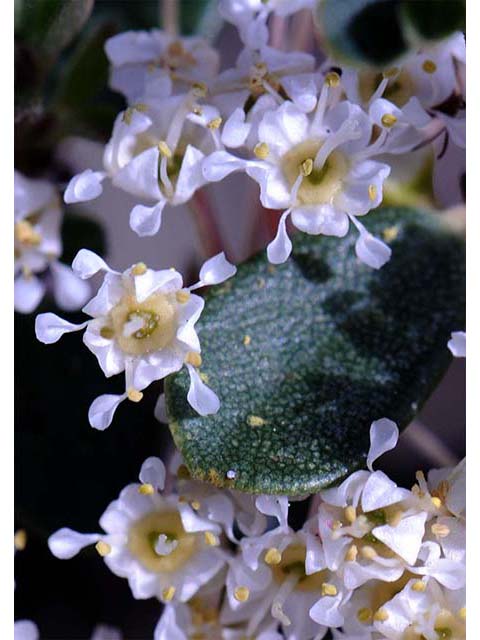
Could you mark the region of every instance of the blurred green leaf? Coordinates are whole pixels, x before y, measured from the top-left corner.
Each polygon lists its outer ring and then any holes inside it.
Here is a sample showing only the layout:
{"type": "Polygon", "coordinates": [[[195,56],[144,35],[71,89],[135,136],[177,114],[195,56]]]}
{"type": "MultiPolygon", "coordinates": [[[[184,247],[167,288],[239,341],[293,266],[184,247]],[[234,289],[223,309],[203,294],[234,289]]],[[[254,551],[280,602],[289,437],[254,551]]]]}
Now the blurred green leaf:
{"type": "Polygon", "coordinates": [[[406,0],[402,2],[402,13],[404,18],[413,28],[418,36],[425,40],[436,40],[444,38],[456,31],[461,30],[465,30],[465,18],[466,8],[464,0],[406,0]]]}

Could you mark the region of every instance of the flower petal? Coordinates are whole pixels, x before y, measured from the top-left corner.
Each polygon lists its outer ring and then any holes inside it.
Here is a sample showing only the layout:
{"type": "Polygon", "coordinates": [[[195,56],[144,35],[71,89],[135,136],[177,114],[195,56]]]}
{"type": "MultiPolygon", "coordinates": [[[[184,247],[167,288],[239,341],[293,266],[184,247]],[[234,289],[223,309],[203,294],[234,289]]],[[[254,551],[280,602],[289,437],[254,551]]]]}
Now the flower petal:
{"type": "Polygon", "coordinates": [[[206,261],[200,269],[200,280],[198,284],[193,287],[190,287],[190,290],[197,287],[215,285],[223,282],[233,276],[237,271],[236,267],[227,260],[224,252],[221,252],[206,261]]]}
{"type": "Polygon", "coordinates": [[[82,279],[88,279],[92,277],[101,270],[108,272],[113,272],[102,258],[92,251],[85,249],[81,249],[77,254],[72,263],[72,268],[75,274],[82,279]]]}
{"type": "Polygon", "coordinates": [[[451,332],[451,339],[449,340],[447,345],[452,354],[456,357],[466,357],[466,332],[451,332]]]}
{"type": "Polygon", "coordinates": [[[75,531],[69,528],[61,528],[48,538],[48,546],[52,554],[59,559],[69,559],[75,556],[85,547],[96,543],[102,537],[98,534],[83,534],[75,531]]]}
{"type": "Polygon", "coordinates": [[[156,489],[163,490],[165,483],[166,471],[163,462],[157,457],[148,457],[143,463],[139,475],[140,482],[146,484],[150,484],[156,489]]]}
{"type": "Polygon", "coordinates": [[[38,340],[45,344],[52,344],[56,342],[66,333],[78,331],[86,327],[88,323],[74,324],[67,321],[52,313],[45,313],[37,315],[35,323],[35,332],[38,340]]]}
{"type": "Polygon", "coordinates": [[[139,237],[151,236],[155,235],[160,229],[162,218],[162,211],[167,201],[163,200],[152,207],[141,205],[137,205],[130,211],[130,227],[139,237]]]}
{"type": "Polygon", "coordinates": [[[101,195],[103,191],[102,182],[106,176],[106,172],[95,172],[90,169],[88,169],[73,177],[70,181],[64,194],[64,201],[68,204],[89,201],[94,199],[101,195]]]}
{"type": "Polygon", "coordinates": [[[289,504],[287,496],[280,496],[260,495],[255,502],[256,508],[265,515],[276,517],[281,527],[288,528],[288,514],[289,504]]]}
{"type": "Polygon", "coordinates": [[[374,461],[378,459],[384,453],[394,448],[398,442],[399,430],[395,422],[387,418],[382,418],[373,422],[370,429],[370,447],[367,458],[367,466],[370,471],[373,471],[372,465],[374,461]]]}
{"type": "Polygon", "coordinates": [[[45,293],[46,288],[45,285],[41,279],[35,276],[31,275],[27,277],[20,275],[14,280],[14,307],[16,311],[27,314],[33,312],[37,307],[41,301],[45,293]]]}
{"type": "Polygon", "coordinates": [[[100,396],[94,400],[89,409],[88,414],[89,423],[94,428],[103,431],[111,424],[115,411],[121,402],[126,399],[127,395],[125,394],[120,395],[106,394],[100,396]]]}
{"type": "Polygon", "coordinates": [[[224,145],[228,147],[235,148],[242,146],[249,134],[252,126],[250,123],[245,123],[245,113],[242,108],[238,107],[233,112],[224,124],[221,136],[221,140],[224,145]]]}
{"type": "Polygon", "coordinates": [[[191,364],[186,364],[190,377],[190,385],[187,397],[188,402],[196,412],[203,416],[217,413],[220,407],[220,401],[214,391],[204,384],[195,368],[191,364]]]}
{"type": "Polygon", "coordinates": [[[273,241],[271,241],[267,247],[267,254],[269,262],[273,264],[280,264],[285,262],[288,258],[292,250],[292,244],[289,238],[286,228],[286,220],[291,211],[287,209],[282,215],[280,219],[276,235],[273,241]]]}
{"type": "Polygon", "coordinates": [[[379,269],[383,266],[390,260],[392,253],[391,248],[384,242],[363,229],[360,233],[355,245],[356,254],[360,261],[375,269],[379,269]]]}
{"type": "Polygon", "coordinates": [[[53,262],[51,265],[51,271],[53,278],[53,287],[55,302],[61,308],[67,311],[72,311],[81,308],[87,301],[91,295],[91,290],[90,286],[76,275],[70,267],[59,262],[53,262]]]}

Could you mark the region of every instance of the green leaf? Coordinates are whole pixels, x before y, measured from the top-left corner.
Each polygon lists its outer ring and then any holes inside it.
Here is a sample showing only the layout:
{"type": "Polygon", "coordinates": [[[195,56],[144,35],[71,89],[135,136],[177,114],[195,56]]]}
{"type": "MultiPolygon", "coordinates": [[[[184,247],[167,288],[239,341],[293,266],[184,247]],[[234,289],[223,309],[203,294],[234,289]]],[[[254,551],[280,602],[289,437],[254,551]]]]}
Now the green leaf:
{"type": "Polygon", "coordinates": [[[413,28],[420,38],[427,40],[435,40],[444,38],[458,30],[465,30],[465,18],[466,8],[464,0],[416,0],[413,2],[410,0],[402,1],[402,7],[403,17],[413,28]]]}
{"type": "Polygon", "coordinates": [[[194,477],[242,491],[297,495],[318,491],[364,465],[369,445],[369,428],[372,421],[385,416],[405,427],[424,403],[452,360],[446,345],[450,332],[464,327],[464,243],[436,215],[407,209],[382,209],[371,214],[365,222],[371,232],[388,240],[393,250],[392,260],[378,272],[358,262],[353,248],[357,235],[353,228],[345,239],[297,235],[291,259],[284,265],[272,268],[263,252],[239,268],[237,276],[221,288],[213,288],[206,296],[206,308],[198,324],[203,360],[201,370],[220,397],[222,407],[216,416],[200,417],[187,404],[188,376],[184,370],[167,378],[165,386],[168,416],[173,437],[194,477]],[[236,472],[235,480],[226,480],[228,469],[236,472]]]}

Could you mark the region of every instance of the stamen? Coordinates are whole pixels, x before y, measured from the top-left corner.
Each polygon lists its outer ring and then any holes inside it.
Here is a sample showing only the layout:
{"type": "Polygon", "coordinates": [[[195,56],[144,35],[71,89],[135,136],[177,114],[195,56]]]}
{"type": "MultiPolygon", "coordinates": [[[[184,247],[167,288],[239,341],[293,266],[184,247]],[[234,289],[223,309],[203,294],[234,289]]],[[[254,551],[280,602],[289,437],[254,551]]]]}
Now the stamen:
{"type": "Polygon", "coordinates": [[[143,393],[140,391],[133,388],[131,388],[127,390],[127,396],[129,400],[136,403],[141,401],[143,397],[143,393]]]}
{"type": "Polygon", "coordinates": [[[400,509],[399,509],[394,512],[388,517],[388,524],[393,527],[396,527],[401,522],[403,515],[404,512],[400,509]]]}
{"type": "Polygon", "coordinates": [[[397,117],[393,114],[387,113],[382,116],[381,121],[382,125],[388,128],[391,128],[397,121],[397,117]]]}
{"type": "Polygon", "coordinates": [[[354,120],[348,120],[341,125],[337,132],[329,135],[317,153],[314,163],[315,168],[318,170],[322,169],[328,157],[335,148],[349,141],[357,139],[361,135],[358,121],[354,120]]]}
{"type": "Polygon", "coordinates": [[[425,591],[427,586],[425,582],[421,580],[418,580],[412,584],[412,590],[416,592],[423,592],[425,591]]]}
{"type": "Polygon", "coordinates": [[[442,505],[442,502],[440,498],[434,496],[431,499],[432,504],[435,508],[440,509],[442,505]]]}
{"type": "Polygon", "coordinates": [[[372,620],[380,622],[384,622],[388,620],[389,616],[388,612],[384,609],[380,608],[375,613],[372,620]]]}
{"type": "Polygon", "coordinates": [[[218,118],[215,118],[208,123],[207,124],[207,128],[211,129],[209,130],[214,130],[218,129],[221,126],[222,122],[222,118],[220,117],[216,117],[218,118]]]}
{"type": "Polygon", "coordinates": [[[357,516],[355,506],[354,508],[351,504],[344,509],[345,520],[346,519],[350,524],[354,524],[352,523],[355,522],[357,516]]]}
{"type": "Polygon", "coordinates": [[[377,197],[377,193],[378,193],[376,185],[372,184],[370,184],[368,188],[368,191],[369,199],[374,202],[377,197]]]}
{"type": "Polygon", "coordinates": [[[267,551],[264,559],[267,565],[278,565],[281,561],[282,557],[281,553],[277,548],[273,547],[272,547],[267,550],[267,551]]]}
{"type": "Polygon", "coordinates": [[[434,535],[438,538],[443,538],[448,537],[449,533],[450,535],[450,530],[448,526],[444,524],[438,523],[436,523],[431,526],[431,530],[434,535]]]}
{"type": "Polygon", "coordinates": [[[192,87],[192,93],[195,98],[205,98],[208,92],[208,88],[206,84],[202,82],[195,82],[192,87]]]}
{"type": "Polygon", "coordinates": [[[96,543],[95,548],[98,553],[101,557],[105,557],[111,553],[111,547],[109,544],[102,540],[101,540],[96,543]]]}
{"type": "Polygon", "coordinates": [[[152,484],[148,483],[143,483],[145,484],[141,484],[138,488],[138,493],[142,495],[151,495],[155,493],[155,490],[152,484]]]}
{"type": "Polygon", "coordinates": [[[20,529],[15,533],[14,538],[14,546],[16,550],[21,551],[25,549],[27,541],[27,535],[25,530],[24,529],[20,529]]]}
{"type": "Polygon", "coordinates": [[[22,244],[26,244],[32,246],[38,246],[41,242],[41,235],[35,230],[30,222],[23,220],[15,224],[15,238],[18,242],[22,244]]]}
{"type": "Polygon", "coordinates": [[[162,590],[162,597],[165,602],[170,602],[173,598],[175,594],[176,590],[175,587],[171,585],[171,586],[168,587],[162,590]]]}
{"type": "Polygon", "coordinates": [[[329,87],[336,87],[340,85],[341,79],[338,73],[336,72],[330,72],[326,75],[325,80],[325,84],[329,87]]]}
{"type": "Polygon", "coordinates": [[[373,613],[372,609],[365,607],[364,608],[360,608],[357,612],[357,618],[361,623],[365,624],[370,623],[373,617],[373,613]]]}
{"type": "Polygon", "coordinates": [[[422,66],[423,71],[429,74],[432,74],[436,72],[437,68],[437,66],[435,62],[429,59],[430,60],[425,60],[422,66]]]}
{"type": "Polygon", "coordinates": [[[145,274],[147,271],[147,267],[145,263],[141,262],[138,263],[132,267],[131,271],[132,275],[136,276],[140,276],[145,274]]]}
{"type": "Polygon", "coordinates": [[[190,364],[197,368],[201,366],[202,362],[202,359],[200,354],[196,352],[192,351],[188,352],[185,359],[185,363],[190,364]]]}
{"type": "Polygon", "coordinates": [[[235,588],[234,592],[234,596],[237,601],[242,603],[247,601],[248,600],[250,595],[250,591],[248,587],[244,586],[240,586],[235,588]]]}
{"type": "Polygon", "coordinates": [[[261,142],[256,145],[254,149],[254,153],[256,157],[263,160],[267,158],[269,154],[269,148],[267,143],[263,142],[261,142]]]}
{"type": "Polygon", "coordinates": [[[166,191],[170,197],[174,195],[174,189],[171,181],[168,175],[167,166],[167,156],[162,155],[160,162],[160,178],[164,186],[166,191]]]}
{"type": "Polygon", "coordinates": [[[360,552],[362,556],[363,557],[368,560],[372,560],[376,558],[378,554],[377,553],[373,547],[369,546],[365,546],[361,548],[360,552]]]}
{"type": "Polygon", "coordinates": [[[190,504],[192,508],[196,511],[198,511],[201,507],[201,503],[197,500],[192,500],[190,504]]]}
{"type": "Polygon", "coordinates": [[[206,544],[210,546],[218,546],[220,543],[219,538],[213,533],[209,531],[206,531],[204,535],[206,544]]]}
{"type": "Polygon", "coordinates": [[[187,302],[190,298],[191,295],[189,291],[185,290],[181,290],[177,292],[176,293],[176,299],[178,303],[183,304],[187,302]]]}
{"type": "Polygon", "coordinates": [[[338,592],[336,586],[332,584],[328,583],[323,583],[321,586],[321,592],[323,596],[332,596],[330,597],[336,596],[338,592]]]}
{"type": "Polygon", "coordinates": [[[356,560],[358,553],[358,549],[356,545],[352,544],[348,549],[345,556],[345,560],[348,562],[352,562],[356,560]]]}

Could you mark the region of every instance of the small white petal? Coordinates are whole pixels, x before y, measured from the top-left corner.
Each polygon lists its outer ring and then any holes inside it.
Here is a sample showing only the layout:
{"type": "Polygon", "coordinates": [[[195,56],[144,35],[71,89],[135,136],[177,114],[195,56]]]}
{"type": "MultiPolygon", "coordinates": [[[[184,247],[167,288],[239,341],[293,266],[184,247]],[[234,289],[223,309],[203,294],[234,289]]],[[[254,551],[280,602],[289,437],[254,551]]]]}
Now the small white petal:
{"type": "Polygon", "coordinates": [[[288,528],[288,512],[289,504],[287,496],[280,496],[260,495],[255,502],[256,508],[263,514],[276,517],[281,527],[288,528]]]}
{"type": "Polygon", "coordinates": [[[155,406],[154,413],[155,418],[160,422],[164,424],[168,424],[168,419],[166,411],[166,407],[165,394],[161,393],[158,398],[157,402],[155,406]]]}
{"type": "Polygon", "coordinates": [[[164,489],[166,472],[163,462],[158,457],[149,457],[143,462],[139,476],[140,482],[146,484],[151,484],[156,489],[164,489]]]}
{"type": "Polygon", "coordinates": [[[235,266],[230,263],[226,258],[224,252],[221,252],[206,261],[201,268],[200,273],[200,282],[193,287],[190,287],[190,290],[199,286],[214,285],[224,282],[235,274],[237,270],[235,266]]]}
{"type": "Polygon", "coordinates": [[[180,274],[176,270],[166,269],[156,271],[149,269],[144,274],[134,277],[135,294],[139,303],[143,302],[155,292],[160,291],[165,294],[174,292],[182,288],[183,280],[180,274]]]}
{"type": "Polygon", "coordinates": [[[237,107],[225,123],[221,136],[222,143],[228,147],[235,148],[242,146],[249,134],[251,129],[251,124],[245,123],[245,113],[242,108],[237,107]]]}
{"type": "Polygon", "coordinates": [[[38,640],[40,636],[39,631],[37,625],[33,622],[29,620],[17,620],[14,624],[14,640],[38,640]]]}
{"type": "Polygon", "coordinates": [[[428,515],[424,512],[416,515],[405,517],[395,526],[385,525],[374,528],[372,534],[410,564],[414,564],[417,558],[425,531],[425,522],[428,515]]]}
{"type": "Polygon", "coordinates": [[[225,151],[216,151],[205,158],[202,164],[202,171],[204,179],[210,182],[220,181],[235,171],[243,170],[248,166],[248,162],[225,151]]]}
{"type": "Polygon", "coordinates": [[[122,635],[120,631],[116,628],[111,626],[100,624],[95,627],[92,636],[90,640],[122,640],[122,635]]]}
{"type": "Polygon", "coordinates": [[[137,205],[131,210],[130,217],[130,228],[141,237],[156,235],[160,228],[162,219],[162,212],[165,205],[166,201],[161,201],[151,208],[143,205],[137,205]]]}
{"type": "Polygon", "coordinates": [[[362,262],[375,269],[379,269],[390,260],[392,252],[391,248],[386,243],[363,230],[360,234],[356,242],[355,247],[356,255],[362,262]]]}
{"type": "Polygon", "coordinates": [[[370,447],[367,458],[367,466],[370,471],[373,471],[373,462],[386,452],[394,448],[398,442],[399,430],[395,422],[387,418],[382,418],[373,422],[370,429],[370,447]]]}
{"type": "Polygon", "coordinates": [[[68,528],[62,528],[50,536],[48,540],[48,546],[52,554],[59,559],[69,559],[75,556],[85,547],[96,543],[102,537],[98,534],[83,534],[68,528]]]}
{"type": "Polygon", "coordinates": [[[87,322],[78,325],[69,322],[52,313],[45,313],[37,315],[35,323],[35,332],[38,340],[45,344],[52,344],[58,341],[64,334],[81,330],[87,326],[87,322]]]}
{"type": "Polygon", "coordinates": [[[102,182],[107,175],[103,172],[95,172],[90,169],[88,169],[83,172],[73,177],[70,181],[64,194],[64,201],[68,204],[89,201],[98,197],[103,192],[102,182]]]}
{"type": "Polygon", "coordinates": [[[411,494],[408,490],[400,488],[381,471],[374,471],[369,477],[364,487],[361,498],[363,511],[368,512],[376,510],[403,500],[409,498],[411,494]]]}
{"type": "Polygon", "coordinates": [[[45,285],[42,280],[32,275],[28,277],[21,275],[14,280],[14,306],[15,310],[21,313],[30,313],[34,311],[41,301],[45,293],[45,285]]]}
{"type": "Polygon", "coordinates": [[[188,402],[196,412],[203,416],[217,413],[220,407],[220,401],[214,391],[204,384],[195,368],[191,364],[186,364],[190,377],[190,385],[187,397],[188,402]]]}
{"type": "Polygon", "coordinates": [[[106,394],[100,396],[94,400],[89,409],[88,416],[90,425],[94,428],[102,431],[106,429],[111,423],[115,412],[120,403],[127,397],[126,394],[118,395],[106,394]]]}
{"type": "Polygon", "coordinates": [[[81,249],[77,254],[72,263],[72,268],[75,274],[82,279],[88,279],[92,277],[101,270],[108,272],[112,271],[103,259],[94,252],[87,249],[81,249]]]}
{"type": "Polygon", "coordinates": [[[286,220],[291,211],[288,210],[282,214],[279,223],[277,233],[273,241],[267,246],[267,254],[269,262],[273,264],[280,264],[285,262],[288,258],[292,250],[292,244],[289,238],[286,228],[286,220]]]}
{"type": "Polygon", "coordinates": [[[452,354],[456,357],[466,357],[466,332],[451,332],[451,338],[448,342],[448,347],[452,354]]]}
{"type": "Polygon", "coordinates": [[[71,311],[79,309],[84,305],[91,296],[91,290],[90,286],[76,275],[70,267],[58,262],[51,263],[51,271],[53,278],[53,287],[55,302],[61,308],[67,311],[71,311]]]}

